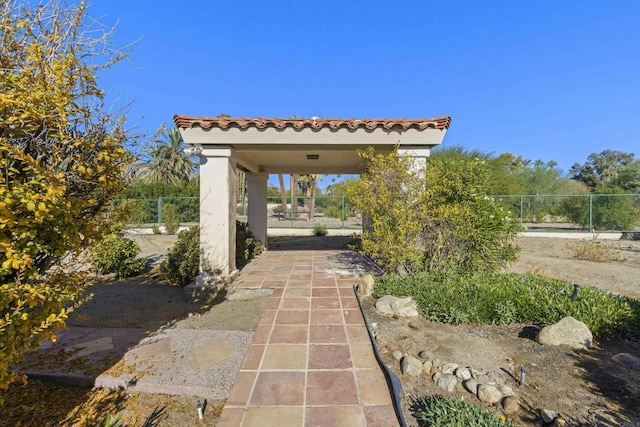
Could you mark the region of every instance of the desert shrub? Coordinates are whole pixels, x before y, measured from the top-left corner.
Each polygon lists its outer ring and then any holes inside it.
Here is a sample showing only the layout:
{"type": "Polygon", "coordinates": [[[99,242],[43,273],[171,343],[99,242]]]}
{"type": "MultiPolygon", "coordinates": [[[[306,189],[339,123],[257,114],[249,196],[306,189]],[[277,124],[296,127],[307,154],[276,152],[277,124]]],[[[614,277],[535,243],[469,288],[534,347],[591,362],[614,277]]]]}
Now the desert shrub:
{"type": "Polygon", "coordinates": [[[189,229],[181,231],[178,235],[178,239],[170,249],[165,260],[161,264],[160,270],[170,283],[181,286],[185,286],[194,281],[199,272],[200,260],[200,250],[199,227],[193,227],[189,229]]]}
{"type": "Polygon", "coordinates": [[[328,234],[328,230],[326,226],[318,224],[319,225],[315,225],[312,231],[312,234],[315,236],[325,236],[328,234]]]}
{"type": "Polygon", "coordinates": [[[162,205],[162,221],[168,234],[175,234],[178,230],[180,226],[180,212],[177,205],[169,203],[162,205]]]}
{"type": "Polygon", "coordinates": [[[589,196],[564,198],[563,211],[567,218],[572,223],[577,224],[585,228],[589,226],[590,221],[594,230],[608,230],[631,231],[640,223],[640,210],[638,206],[638,201],[636,196],[632,194],[624,194],[624,190],[614,187],[602,186],[589,196]]]}
{"type": "Polygon", "coordinates": [[[455,400],[448,399],[441,396],[426,396],[428,397],[417,398],[412,402],[411,411],[418,422],[419,426],[440,427],[468,426],[481,427],[505,427],[512,426],[512,423],[506,421],[493,412],[490,412],[480,406],[469,403],[460,398],[455,400]]]}
{"type": "Polygon", "coordinates": [[[486,195],[490,176],[488,166],[484,160],[469,156],[431,156],[426,168],[418,168],[411,158],[399,156],[397,152],[386,155],[377,154],[371,149],[360,154],[367,166],[367,172],[347,187],[350,197],[369,222],[362,235],[362,248],[387,272],[414,275],[426,270],[433,271],[495,271],[516,258],[517,248],[511,242],[521,227],[518,218],[514,217],[500,202],[486,195]]]}
{"type": "Polygon", "coordinates": [[[374,295],[414,296],[422,314],[431,320],[447,323],[500,324],[523,323],[544,326],[554,323],[567,316],[571,316],[585,323],[596,337],[605,337],[619,334],[625,336],[640,336],[640,301],[610,293],[588,286],[580,287],[577,298],[573,301],[573,284],[562,280],[524,274],[502,273],[485,273],[469,275],[441,272],[427,272],[414,277],[387,275],[375,282],[374,295]]]}
{"type": "Polygon", "coordinates": [[[248,228],[248,224],[240,221],[236,221],[236,265],[239,269],[245,266],[248,262],[250,260],[261,254],[264,250],[264,246],[256,239],[248,228]]]}
{"type": "Polygon", "coordinates": [[[342,219],[343,217],[343,211],[341,207],[330,206],[325,209],[323,213],[325,217],[335,218],[342,219]]]}
{"type": "Polygon", "coordinates": [[[566,249],[578,259],[583,260],[597,262],[608,262],[617,259],[617,251],[613,248],[603,243],[592,240],[587,241],[581,241],[566,245],[566,249]]]}
{"type": "Polygon", "coordinates": [[[146,259],[138,256],[140,252],[140,247],[132,240],[124,237],[118,233],[113,233],[109,235],[93,249],[93,253],[95,266],[100,273],[104,274],[115,273],[116,278],[129,277],[137,275],[145,271],[146,267],[146,259]]]}

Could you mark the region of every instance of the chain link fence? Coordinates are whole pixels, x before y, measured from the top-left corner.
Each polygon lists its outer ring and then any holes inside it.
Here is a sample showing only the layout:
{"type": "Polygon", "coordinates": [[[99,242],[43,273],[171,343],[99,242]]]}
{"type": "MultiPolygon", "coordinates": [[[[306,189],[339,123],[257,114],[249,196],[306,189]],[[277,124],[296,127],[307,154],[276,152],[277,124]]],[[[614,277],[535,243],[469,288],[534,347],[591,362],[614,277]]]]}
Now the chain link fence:
{"type": "MultiPolygon", "coordinates": [[[[523,224],[531,231],[542,230],[603,232],[607,231],[628,232],[636,232],[640,226],[640,194],[580,194],[578,195],[498,195],[490,196],[498,201],[514,215],[518,216],[523,224]]],[[[347,196],[320,196],[315,198],[299,197],[292,201],[291,197],[268,197],[266,209],[269,228],[313,228],[319,225],[324,226],[328,229],[360,229],[362,225],[361,215],[354,208],[347,196]]],[[[125,212],[125,221],[130,226],[150,226],[163,224],[163,212],[178,211],[180,223],[184,225],[199,223],[199,197],[162,197],[155,199],[117,199],[114,204],[115,209],[125,212]]],[[[248,205],[246,199],[237,201],[237,219],[247,222],[248,205]]]]}

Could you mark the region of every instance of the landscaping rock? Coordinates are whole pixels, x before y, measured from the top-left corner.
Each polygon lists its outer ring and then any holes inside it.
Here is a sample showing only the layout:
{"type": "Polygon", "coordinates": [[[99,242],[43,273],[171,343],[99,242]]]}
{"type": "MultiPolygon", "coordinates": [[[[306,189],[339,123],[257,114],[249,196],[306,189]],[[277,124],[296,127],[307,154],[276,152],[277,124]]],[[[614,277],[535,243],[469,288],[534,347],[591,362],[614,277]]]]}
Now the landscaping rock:
{"type": "Polygon", "coordinates": [[[502,398],[502,405],[504,413],[509,415],[518,413],[520,409],[519,397],[510,395],[502,398]]]}
{"type": "Polygon", "coordinates": [[[423,371],[423,362],[416,358],[412,356],[404,356],[400,362],[400,368],[403,375],[407,375],[413,377],[417,377],[421,375],[423,371]]]}
{"type": "Polygon", "coordinates": [[[473,379],[465,380],[463,384],[466,390],[475,395],[477,395],[478,386],[479,384],[477,380],[472,378],[473,379]]]}
{"type": "Polygon", "coordinates": [[[612,357],[612,360],[630,369],[640,370],[640,359],[628,353],[619,353],[612,357]]]}
{"type": "Polygon", "coordinates": [[[540,409],[539,413],[543,421],[548,424],[554,422],[554,421],[559,415],[557,412],[546,409],[540,409]]]}
{"type": "Polygon", "coordinates": [[[559,416],[553,421],[552,426],[553,427],[565,427],[566,425],[566,420],[561,416],[559,416]]]}
{"type": "Polygon", "coordinates": [[[456,370],[458,368],[458,364],[452,363],[447,363],[440,368],[440,371],[444,374],[448,375],[452,375],[456,370]]]}
{"type": "Polygon", "coordinates": [[[456,377],[464,381],[465,380],[471,379],[472,377],[470,370],[467,368],[460,367],[455,370],[455,373],[456,377]]]}
{"type": "Polygon", "coordinates": [[[433,377],[434,381],[439,388],[444,389],[450,392],[454,391],[455,387],[457,383],[457,378],[454,376],[440,373],[436,373],[433,377]]]}
{"type": "Polygon", "coordinates": [[[373,291],[374,283],[375,283],[374,278],[371,274],[365,274],[360,281],[357,288],[358,295],[365,297],[371,296],[373,291]]]}
{"type": "Polygon", "coordinates": [[[425,360],[423,363],[423,373],[426,375],[430,375],[432,370],[432,360],[425,360]]]}
{"type": "Polygon", "coordinates": [[[495,386],[490,384],[480,384],[477,389],[477,393],[478,399],[485,403],[494,404],[500,402],[502,398],[502,394],[499,389],[495,386]]]}
{"type": "Polygon", "coordinates": [[[499,388],[499,389],[503,396],[507,396],[515,394],[514,393],[512,387],[507,385],[501,385],[499,388]]]}
{"type": "Polygon", "coordinates": [[[544,345],[565,346],[575,350],[581,350],[588,349],[592,344],[593,340],[593,336],[586,324],[571,317],[565,317],[555,324],[542,328],[536,338],[537,342],[544,345]]]}
{"type": "Polygon", "coordinates": [[[399,361],[402,359],[403,355],[403,353],[401,351],[397,350],[395,351],[393,351],[392,356],[394,359],[394,360],[399,361]]]}
{"type": "Polygon", "coordinates": [[[417,305],[415,301],[410,297],[399,298],[391,295],[386,295],[377,300],[375,305],[376,309],[382,314],[393,315],[400,317],[413,317],[418,316],[417,305]]]}
{"type": "Polygon", "coordinates": [[[425,350],[421,351],[420,351],[418,355],[419,357],[425,360],[430,359],[431,361],[434,357],[432,352],[425,350]]]}

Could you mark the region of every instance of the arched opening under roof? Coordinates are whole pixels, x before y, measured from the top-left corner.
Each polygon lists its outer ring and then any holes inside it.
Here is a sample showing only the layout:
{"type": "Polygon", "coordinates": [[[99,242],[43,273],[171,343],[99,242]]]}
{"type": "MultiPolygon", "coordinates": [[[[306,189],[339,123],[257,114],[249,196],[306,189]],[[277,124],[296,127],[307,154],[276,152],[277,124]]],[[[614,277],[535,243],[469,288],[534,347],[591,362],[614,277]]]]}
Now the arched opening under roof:
{"type": "Polygon", "coordinates": [[[235,261],[236,171],[239,167],[246,172],[249,204],[248,219],[249,228],[257,239],[266,244],[267,232],[267,179],[269,174],[361,174],[363,166],[357,152],[371,146],[378,152],[389,152],[397,146],[401,154],[425,160],[431,149],[441,143],[451,121],[449,116],[424,119],[360,119],[338,118],[268,118],[198,117],[175,115],[174,121],[184,140],[200,157],[200,223],[201,273],[196,284],[206,284],[212,271],[226,280],[231,280],[237,271],[235,261]]]}

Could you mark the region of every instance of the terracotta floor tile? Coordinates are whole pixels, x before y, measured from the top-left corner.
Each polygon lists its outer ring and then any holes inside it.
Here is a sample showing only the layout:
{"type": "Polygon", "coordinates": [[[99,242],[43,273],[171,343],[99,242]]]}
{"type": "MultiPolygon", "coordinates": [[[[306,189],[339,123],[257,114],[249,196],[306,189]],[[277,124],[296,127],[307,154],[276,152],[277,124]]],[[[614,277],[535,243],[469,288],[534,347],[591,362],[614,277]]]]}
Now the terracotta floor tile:
{"type": "Polygon", "coordinates": [[[281,299],[280,297],[271,297],[266,306],[266,309],[278,309],[281,299]]]}
{"type": "Polygon", "coordinates": [[[329,343],[333,344],[338,343],[347,343],[347,339],[343,325],[311,325],[309,332],[309,343],[323,343],[327,344],[329,343]]]}
{"type": "Polygon", "coordinates": [[[281,308],[286,310],[287,309],[301,309],[308,310],[310,307],[311,299],[307,297],[305,298],[291,298],[285,297],[282,301],[281,308]]]}
{"type": "Polygon", "coordinates": [[[371,343],[353,343],[351,345],[351,349],[353,361],[354,366],[359,369],[366,368],[379,368],[379,364],[375,358],[372,347],[371,343]]]}
{"type": "Polygon", "coordinates": [[[331,277],[319,277],[317,278],[315,274],[312,281],[314,287],[336,287],[336,283],[331,274],[331,277]]]}
{"type": "Polygon", "coordinates": [[[266,309],[261,320],[259,324],[262,325],[269,325],[273,324],[275,320],[275,316],[278,310],[274,309],[266,309]]]}
{"type": "Polygon", "coordinates": [[[311,310],[310,317],[310,323],[323,325],[324,324],[344,324],[341,310],[311,310]]]}
{"type": "Polygon", "coordinates": [[[304,408],[300,406],[281,406],[277,407],[253,407],[248,409],[245,415],[242,427],[299,427],[303,425],[304,415],[304,408]]]}
{"type": "Polygon", "coordinates": [[[287,287],[301,288],[306,287],[310,288],[311,286],[311,280],[309,279],[304,279],[292,278],[287,281],[287,287]]]}
{"type": "Polygon", "coordinates": [[[349,405],[358,404],[358,399],[355,382],[351,371],[345,370],[340,371],[309,371],[307,375],[307,405],[315,406],[322,405],[349,405]]]}
{"type": "Polygon", "coordinates": [[[354,296],[353,298],[348,297],[344,297],[342,298],[341,299],[341,304],[343,309],[355,309],[359,310],[359,305],[357,300],[354,296]]]}
{"type": "Polygon", "coordinates": [[[355,294],[353,289],[349,288],[338,288],[339,295],[342,297],[355,297],[355,294]]]}
{"type": "Polygon", "coordinates": [[[341,308],[340,304],[340,300],[336,297],[323,298],[319,297],[313,297],[311,301],[311,309],[339,309],[341,308]]]}
{"type": "Polygon", "coordinates": [[[226,405],[233,406],[244,406],[248,403],[257,373],[255,372],[239,372],[235,379],[234,384],[227,400],[226,405]]]}
{"type": "Polygon", "coordinates": [[[361,325],[346,325],[347,332],[349,340],[349,342],[354,343],[369,343],[371,342],[365,325],[363,324],[361,325]]]}
{"type": "Polygon", "coordinates": [[[280,310],[276,317],[276,324],[308,324],[309,318],[309,311],[305,310],[280,310]]]}
{"type": "Polygon", "coordinates": [[[348,324],[360,324],[364,325],[364,320],[362,316],[362,314],[359,309],[344,309],[343,311],[345,323],[348,324]]]}
{"type": "Polygon", "coordinates": [[[314,287],[312,290],[312,297],[329,297],[333,298],[338,299],[338,292],[337,288],[318,288],[314,287]]]}
{"type": "Polygon", "coordinates": [[[353,364],[351,360],[351,353],[348,345],[326,344],[313,344],[309,346],[308,369],[349,369],[353,367],[353,364]]]}
{"type": "Polygon", "coordinates": [[[304,401],[305,372],[261,372],[258,376],[249,405],[256,406],[289,405],[293,406],[298,405],[303,405],[304,401]]]}
{"type": "Polygon", "coordinates": [[[234,408],[226,406],[223,411],[216,425],[218,427],[237,427],[243,425],[242,421],[245,413],[245,408],[234,408]]]}
{"type": "Polygon", "coordinates": [[[266,346],[261,367],[262,370],[302,370],[307,368],[307,344],[270,344],[266,346]]]}
{"type": "Polygon", "coordinates": [[[361,403],[365,405],[392,405],[391,394],[389,390],[387,382],[382,371],[379,369],[368,369],[364,370],[358,369],[356,372],[356,378],[360,394],[361,403]]]}
{"type": "Polygon", "coordinates": [[[243,370],[255,370],[259,368],[262,357],[264,350],[265,345],[259,344],[261,345],[250,345],[242,365],[241,368],[243,370]]]}
{"type": "Polygon", "coordinates": [[[305,323],[304,325],[275,325],[271,334],[269,341],[270,344],[295,343],[299,344],[308,342],[308,327],[305,323]]]}
{"type": "Polygon", "coordinates": [[[310,297],[311,295],[311,288],[309,287],[288,287],[284,289],[283,297],[310,297]]]}
{"type": "Polygon", "coordinates": [[[365,426],[365,420],[362,408],[357,406],[328,406],[324,407],[306,407],[305,427],[361,427],[365,426]]]}
{"type": "Polygon", "coordinates": [[[367,422],[367,427],[385,427],[398,426],[399,424],[396,414],[392,406],[369,406],[364,408],[365,417],[367,422]]]}
{"type": "Polygon", "coordinates": [[[284,280],[266,280],[262,283],[262,287],[265,288],[284,288],[286,285],[287,281],[286,279],[284,280]]]}
{"type": "Polygon", "coordinates": [[[266,344],[268,340],[272,327],[271,325],[258,325],[252,339],[252,344],[266,344]]]}

